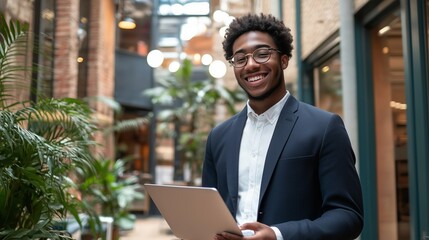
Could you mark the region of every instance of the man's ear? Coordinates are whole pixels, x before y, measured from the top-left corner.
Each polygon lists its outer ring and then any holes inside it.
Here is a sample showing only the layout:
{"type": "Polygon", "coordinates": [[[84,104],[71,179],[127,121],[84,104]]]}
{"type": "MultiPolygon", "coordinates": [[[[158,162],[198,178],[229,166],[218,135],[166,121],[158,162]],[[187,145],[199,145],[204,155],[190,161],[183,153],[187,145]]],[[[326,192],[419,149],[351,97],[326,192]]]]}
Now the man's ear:
{"type": "Polygon", "coordinates": [[[286,55],[282,55],[281,59],[282,65],[282,69],[286,69],[288,67],[289,57],[286,55]]]}

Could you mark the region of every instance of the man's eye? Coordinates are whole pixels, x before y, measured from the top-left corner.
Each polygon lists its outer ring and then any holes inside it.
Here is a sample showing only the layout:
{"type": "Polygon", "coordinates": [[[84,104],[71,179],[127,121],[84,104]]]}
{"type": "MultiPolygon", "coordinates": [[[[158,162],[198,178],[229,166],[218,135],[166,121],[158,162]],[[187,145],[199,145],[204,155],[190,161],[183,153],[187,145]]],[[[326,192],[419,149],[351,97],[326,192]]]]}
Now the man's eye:
{"type": "Polygon", "coordinates": [[[264,58],[268,56],[269,56],[269,52],[267,51],[268,52],[263,51],[265,52],[257,52],[259,53],[255,54],[255,57],[260,58],[264,58]]]}
{"type": "Polygon", "coordinates": [[[234,60],[234,62],[238,63],[242,63],[246,61],[246,57],[240,56],[239,57],[235,57],[234,60]]]}

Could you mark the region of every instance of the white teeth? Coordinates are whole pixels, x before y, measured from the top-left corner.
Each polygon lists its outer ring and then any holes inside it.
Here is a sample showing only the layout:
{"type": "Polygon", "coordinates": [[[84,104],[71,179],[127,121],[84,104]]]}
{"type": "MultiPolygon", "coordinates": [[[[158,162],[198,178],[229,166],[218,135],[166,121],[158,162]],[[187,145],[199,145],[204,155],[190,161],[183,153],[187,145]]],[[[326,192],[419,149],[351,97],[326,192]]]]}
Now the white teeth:
{"type": "Polygon", "coordinates": [[[248,80],[249,82],[253,82],[261,79],[264,77],[262,75],[258,75],[258,76],[249,77],[248,80]]]}

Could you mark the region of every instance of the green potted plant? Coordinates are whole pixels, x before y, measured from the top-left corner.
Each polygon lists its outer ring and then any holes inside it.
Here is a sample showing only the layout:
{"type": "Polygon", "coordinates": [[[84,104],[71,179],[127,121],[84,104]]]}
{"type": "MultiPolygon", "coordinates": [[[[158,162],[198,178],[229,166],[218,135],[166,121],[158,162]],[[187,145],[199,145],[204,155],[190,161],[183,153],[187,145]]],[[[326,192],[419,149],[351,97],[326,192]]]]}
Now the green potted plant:
{"type": "Polygon", "coordinates": [[[126,161],[121,159],[115,161],[103,159],[100,159],[94,162],[95,175],[86,175],[82,172],[82,178],[85,179],[80,185],[80,189],[82,193],[83,201],[87,202],[86,204],[95,207],[100,216],[107,216],[113,218],[114,231],[113,236],[114,239],[119,239],[119,230],[128,230],[133,228],[136,219],[135,215],[129,212],[130,204],[137,199],[143,199],[144,195],[137,190],[141,187],[137,176],[132,176],[126,177],[124,174],[126,161]]]}
{"type": "Polygon", "coordinates": [[[31,72],[35,70],[34,66],[27,66],[22,60],[28,53],[28,25],[15,21],[6,22],[4,16],[0,14],[0,239],[59,239],[68,238],[68,234],[62,229],[58,229],[58,223],[63,221],[71,215],[81,224],[80,212],[85,211],[84,206],[71,190],[76,186],[70,177],[75,170],[79,168],[91,171],[93,158],[90,147],[94,144],[92,134],[97,129],[93,122],[91,109],[83,102],[72,98],[57,99],[41,98],[36,102],[14,98],[19,87],[28,86],[29,81],[26,76],[32,76],[31,72]]]}

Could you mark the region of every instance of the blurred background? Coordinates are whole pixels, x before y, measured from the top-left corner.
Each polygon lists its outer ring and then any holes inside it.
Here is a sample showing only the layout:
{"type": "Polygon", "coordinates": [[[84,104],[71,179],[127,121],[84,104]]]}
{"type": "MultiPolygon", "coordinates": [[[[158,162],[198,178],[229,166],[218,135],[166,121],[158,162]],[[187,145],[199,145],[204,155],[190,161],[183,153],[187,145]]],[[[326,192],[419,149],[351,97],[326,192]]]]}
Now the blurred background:
{"type": "MultiPolygon", "coordinates": [[[[293,56],[285,73],[288,90],[299,99],[342,116],[350,136],[355,151],[364,194],[365,224],[361,239],[429,239],[429,142],[428,53],[429,0],[364,0],[346,1],[326,0],[320,1],[298,0],[79,0],[0,0],[0,12],[8,20],[13,19],[28,23],[32,33],[26,41],[48,53],[48,57],[28,54],[28,60],[45,67],[32,76],[29,83],[39,94],[31,92],[17,93],[19,99],[37,101],[40,93],[51,98],[69,97],[82,99],[97,98],[102,100],[90,102],[100,129],[109,129],[119,121],[145,119],[144,124],[107,135],[98,134],[94,137],[99,144],[96,151],[110,159],[127,159],[123,176],[136,176],[141,185],[147,182],[167,184],[199,185],[206,137],[210,129],[244,107],[246,98],[237,86],[232,69],[223,56],[222,43],[225,30],[232,19],[250,13],[269,13],[283,20],[286,26],[291,28],[294,39],[293,56]]],[[[149,198],[132,201],[128,210],[151,216],[159,214],[149,198]]]]}

